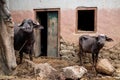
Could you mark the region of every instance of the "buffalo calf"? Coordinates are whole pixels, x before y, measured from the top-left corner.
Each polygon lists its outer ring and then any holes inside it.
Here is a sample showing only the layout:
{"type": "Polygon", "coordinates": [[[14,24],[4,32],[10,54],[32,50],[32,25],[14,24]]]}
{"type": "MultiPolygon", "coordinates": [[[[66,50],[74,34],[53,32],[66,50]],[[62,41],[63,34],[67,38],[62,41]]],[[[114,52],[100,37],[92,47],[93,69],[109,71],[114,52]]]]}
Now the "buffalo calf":
{"type": "Polygon", "coordinates": [[[103,34],[98,35],[96,38],[95,36],[83,35],[79,38],[79,49],[80,47],[79,53],[80,59],[80,63],[82,66],[82,57],[83,53],[92,53],[92,56],[93,66],[97,66],[96,65],[98,58],[99,51],[102,49],[105,43],[105,41],[114,41],[112,39],[103,34]]]}

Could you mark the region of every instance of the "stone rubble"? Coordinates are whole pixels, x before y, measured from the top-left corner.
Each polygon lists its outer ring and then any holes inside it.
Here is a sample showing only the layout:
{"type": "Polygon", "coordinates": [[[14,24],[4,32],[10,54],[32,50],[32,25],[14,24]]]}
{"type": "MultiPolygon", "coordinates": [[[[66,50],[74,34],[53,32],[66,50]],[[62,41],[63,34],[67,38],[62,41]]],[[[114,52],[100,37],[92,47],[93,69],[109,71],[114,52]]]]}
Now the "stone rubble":
{"type": "MultiPolygon", "coordinates": [[[[109,65],[110,65],[114,67],[114,68],[115,69],[111,68],[112,72],[108,73],[106,73],[107,75],[114,74],[118,74],[116,75],[115,75],[118,79],[120,76],[118,72],[119,72],[120,66],[120,44],[115,45],[114,47],[107,49],[106,46],[100,51],[99,55],[99,59],[104,59],[104,58],[108,59],[109,63],[108,61],[109,65]]],[[[79,46],[77,45],[73,45],[75,44],[68,43],[63,40],[63,38],[61,38],[60,41],[60,53],[59,54],[61,55],[62,59],[73,61],[76,63],[79,63],[79,55],[78,57],[79,46]]],[[[86,63],[90,63],[90,59],[91,58],[85,57],[86,58],[85,61],[86,63]]],[[[89,55],[87,54],[88,56],[92,56],[89,54],[89,55]]],[[[103,73],[106,71],[102,71],[103,73]]]]}
{"type": "Polygon", "coordinates": [[[115,71],[115,69],[109,61],[108,59],[100,59],[97,64],[96,67],[97,72],[102,73],[109,75],[112,75],[115,71]]]}
{"type": "Polygon", "coordinates": [[[75,80],[80,79],[86,72],[87,74],[87,68],[86,70],[83,66],[79,66],[75,65],[77,66],[71,66],[63,68],[63,74],[66,80],[67,79],[71,79],[75,80]]]}
{"type": "MultiPolygon", "coordinates": [[[[91,54],[87,54],[84,56],[87,56],[84,61],[85,65],[81,66],[78,66],[80,62],[79,59],[78,53],[79,49],[79,46],[77,45],[65,42],[63,39],[60,39],[60,51],[59,53],[62,60],[73,62],[76,64],[74,65],[70,65],[66,67],[61,67],[54,68],[54,66],[47,63],[46,64],[47,60],[45,63],[35,63],[31,61],[28,60],[30,59],[25,60],[25,62],[19,66],[23,69],[24,69],[22,73],[21,70],[18,69],[18,73],[17,76],[19,76],[23,78],[27,76],[34,77],[36,77],[37,80],[65,80],[69,79],[74,80],[78,79],[79,80],[120,80],[120,45],[118,45],[110,49],[105,49],[103,48],[100,52],[99,57],[99,61],[97,65],[100,65],[97,68],[97,69],[99,73],[99,69],[102,66],[102,73],[101,72],[96,75],[98,76],[94,76],[94,71],[92,71],[92,64],[90,62],[92,61],[88,58],[91,57],[91,54]],[[108,60],[103,60],[105,59],[107,59],[108,60]],[[102,74],[103,72],[105,74],[102,74]],[[102,59],[103,61],[101,62],[102,59]],[[114,67],[109,67],[112,66],[114,67]],[[59,70],[57,69],[59,68],[59,70]],[[83,67],[84,66],[86,67],[83,67]]],[[[59,64],[62,65],[64,64],[59,64]]]]}
{"type": "Polygon", "coordinates": [[[30,71],[33,75],[41,80],[57,80],[55,79],[59,78],[57,70],[50,65],[51,64],[45,63],[41,63],[37,64],[29,60],[25,60],[24,64],[28,64],[24,67],[27,67],[26,70],[30,71]]]}

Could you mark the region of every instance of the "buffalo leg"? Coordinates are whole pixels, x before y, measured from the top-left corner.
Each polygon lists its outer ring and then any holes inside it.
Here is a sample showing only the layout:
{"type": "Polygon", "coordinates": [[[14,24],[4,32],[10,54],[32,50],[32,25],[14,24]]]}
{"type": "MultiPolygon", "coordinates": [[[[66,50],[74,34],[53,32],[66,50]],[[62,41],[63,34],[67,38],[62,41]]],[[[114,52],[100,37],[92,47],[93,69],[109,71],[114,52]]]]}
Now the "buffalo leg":
{"type": "Polygon", "coordinates": [[[23,63],[22,62],[23,56],[23,52],[21,51],[19,52],[20,58],[20,63],[19,64],[23,63]]]}
{"type": "Polygon", "coordinates": [[[95,77],[97,75],[96,66],[98,58],[98,52],[94,53],[92,53],[93,63],[93,70],[95,73],[95,77]]]}
{"type": "Polygon", "coordinates": [[[80,50],[79,55],[80,61],[80,65],[83,65],[82,58],[83,54],[82,50],[80,50]]]}
{"type": "MultiPolygon", "coordinates": [[[[96,70],[96,67],[98,59],[98,51],[95,56],[95,70],[96,70]]],[[[97,75],[97,71],[96,71],[95,71],[95,75],[97,75]]]]}
{"type": "Polygon", "coordinates": [[[29,57],[31,61],[33,60],[32,55],[32,51],[34,50],[30,50],[29,57]]]}
{"type": "Polygon", "coordinates": [[[95,55],[95,53],[92,53],[92,63],[93,71],[96,72],[95,63],[95,58],[96,60],[95,55]]]}
{"type": "Polygon", "coordinates": [[[95,66],[96,66],[98,59],[98,53],[96,53],[95,58],[95,66]]]}
{"type": "Polygon", "coordinates": [[[92,63],[94,67],[95,61],[95,56],[93,52],[92,55],[92,63]]]}

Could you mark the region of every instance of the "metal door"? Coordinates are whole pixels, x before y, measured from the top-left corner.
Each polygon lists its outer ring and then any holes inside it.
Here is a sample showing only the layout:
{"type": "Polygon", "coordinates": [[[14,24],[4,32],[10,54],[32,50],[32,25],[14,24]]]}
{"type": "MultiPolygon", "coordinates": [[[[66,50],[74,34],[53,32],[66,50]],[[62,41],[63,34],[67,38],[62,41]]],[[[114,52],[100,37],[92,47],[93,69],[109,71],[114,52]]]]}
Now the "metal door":
{"type": "Polygon", "coordinates": [[[47,48],[48,46],[47,51],[47,56],[57,57],[58,55],[57,51],[58,49],[58,12],[56,11],[50,11],[50,13],[49,11],[47,15],[48,17],[48,38],[47,43],[48,41],[48,45],[47,48]]]}

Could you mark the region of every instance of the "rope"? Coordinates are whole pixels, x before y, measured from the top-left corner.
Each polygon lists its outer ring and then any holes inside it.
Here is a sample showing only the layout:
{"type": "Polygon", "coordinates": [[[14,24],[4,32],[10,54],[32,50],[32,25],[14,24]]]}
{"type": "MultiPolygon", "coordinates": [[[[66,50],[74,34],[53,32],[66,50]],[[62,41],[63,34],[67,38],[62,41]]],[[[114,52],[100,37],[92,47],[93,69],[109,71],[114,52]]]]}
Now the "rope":
{"type": "Polygon", "coordinates": [[[19,52],[20,52],[28,41],[27,39],[25,42],[19,50],[19,52]]]}

